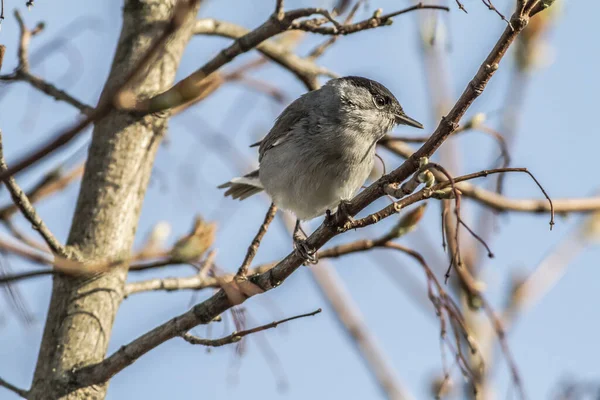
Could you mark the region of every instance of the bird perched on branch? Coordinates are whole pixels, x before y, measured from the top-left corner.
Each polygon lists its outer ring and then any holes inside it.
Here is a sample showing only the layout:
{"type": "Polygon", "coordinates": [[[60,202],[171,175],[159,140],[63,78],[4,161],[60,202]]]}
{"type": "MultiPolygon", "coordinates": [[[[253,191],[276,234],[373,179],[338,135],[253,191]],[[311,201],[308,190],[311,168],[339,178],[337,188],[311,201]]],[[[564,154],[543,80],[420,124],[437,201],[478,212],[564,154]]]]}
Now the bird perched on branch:
{"type": "Polygon", "coordinates": [[[357,193],[368,177],[373,167],[376,143],[381,139],[396,125],[401,124],[423,129],[422,124],[407,116],[395,96],[382,84],[364,77],[349,76],[330,80],[320,89],[306,93],[292,103],[280,114],[271,130],[263,140],[250,146],[259,146],[259,169],[223,184],[218,188],[228,188],[224,195],[243,200],[265,189],[277,208],[293,212],[297,218],[294,234],[294,247],[301,257],[311,262],[316,262],[315,251],[306,245],[306,236],[300,225],[300,220],[309,220],[326,213],[331,218],[331,211],[337,208],[336,217],[337,221],[350,218],[343,206],[357,193]]]}

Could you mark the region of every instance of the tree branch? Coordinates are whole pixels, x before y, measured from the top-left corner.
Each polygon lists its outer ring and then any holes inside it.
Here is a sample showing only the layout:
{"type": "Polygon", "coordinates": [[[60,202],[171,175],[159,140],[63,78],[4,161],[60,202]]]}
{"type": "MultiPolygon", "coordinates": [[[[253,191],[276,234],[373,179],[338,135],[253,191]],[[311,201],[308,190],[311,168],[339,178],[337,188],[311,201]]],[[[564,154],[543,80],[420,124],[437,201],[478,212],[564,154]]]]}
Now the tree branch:
{"type": "Polygon", "coordinates": [[[391,25],[393,21],[392,18],[413,11],[427,9],[432,9],[445,11],[449,11],[449,7],[434,5],[424,5],[422,2],[415,5],[399,11],[383,15],[380,15],[380,11],[376,11],[371,18],[352,24],[344,24],[340,26],[321,26],[320,20],[312,20],[296,22],[292,24],[290,29],[297,29],[309,32],[325,35],[346,35],[383,26],[391,25]]]}
{"type": "Polygon", "coordinates": [[[278,325],[297,319],[313,316],[323,311],[320,308],[312,312],[298,315],[277,321],[250,329],[238,332],[234,332],[229,335],[219,339],[203,339],[187,333],[182,334],[181,337],[190,344],[207,346],[212,347],[218,347],[229,344],[238,342],[244,337],[251,334],[269,329],[276,328],[278,325]]]}
{"type": "MultiPolygon", "coordinates": [[[[256,50],[260,52],[267,58],[293,73],[310,90],[318,89],[319,85],[317,78],[322,75],[335,78],[337,75],[323,67],[318,66],[313,61],[298,56],[292,52],[285,46],[274,41],[266,40],[256,46],[256,50]]],[[[247,29],[229,22],[207,18],[205,19],[199,19],[196,23],[194,33],[198,35],[211,35],[225,37],[237,40],[251,32],[247,29]]]]}
{"type": "MultiPolygon", "coordinates": [[[[26,193],[27,197],[32,204],[37,202],[50,195],[64,189],[70,184],[83,175],[84,169],[84,165],[82,164],[64,173],[62,173],[60,168],[55,169],[46,174],[37,184],[26,193]]],[[[0,219],[5,220],[11,217],[14,213],[18,211],[18,207],[14,204],[9,204],[0,209],[0,219]]]]}
{"type": "MultiPolygon", "coordinates": [[[[119,103],[122,108],[133,110],[142,113],[153,113],[177,107],[190,101],[202,93],[202,81],[223,66],[242,54],[258,46],[266,40],[288,30],[298,30],[317,31],[321,29],[330,29],[332,34],[347,34],[374,28],[382,25],[377,23],[381,18],[376,16],[360,23],[347,25],[341,25],[334,20],[327,10],[319,8],[305,8],[285,12],[281,18],[273,16],[257,28],[240,37],[211,60],[199,69],[166,91],[151,98],[139,101],[128,96],[119,103]],[[322,20],[312,20],[297,22],[298,19],[312,16],[313,15],[321,15],[326,18],[322,20]],[[334,27],[322,27],[322,22],[331,22],[334,27]]],[[[421,5],[383,16],[388,23],[391,17],[413,10],[427,8],[440,8],[440,6],[425,6],[421,5]]],[[[446,12],[449,8],[442,7],[446,12]]],[[[314,85],[314,81],[309,84],[314,85]]]]}
{"type": "Polygon", "coordinates": [[[58,101],[64,102],[78,109],[83,114],[90,115],[94,108],[80,101],[65,91],[58,88],[52,84],[35,75],[32,74],[28,71],[22,70],[18,70],[13,79],[6,79],[0,78],[0,80],[10,80],[27,82],[36,89],[58,101]]]}
{"type": "MultiPolygon", "coordinates": [[[[468,197],[483,204],[497,211],[502,212],[510,211],[517,212],[521,212],[546,213],[552,211],[547,200],[537,199],[512,199],[497,193],[479,187],[470,183],[458,180],[457,187],[464,197],[468,197]]],[[[564,214],[578,212],[586,213],[600,210],[600,197],[593,197],[589,198],[577,198],[553,199],[552,201],[556,214],[564,214]]],[[[409,158],[414,154],[414,150],[403,143],[395,141],[386,141],[382,146],[391,152],[404,158],[409,158]]],[[[437,180],[442,180],[446,179],[441,173],[434,171],[437,180]]]]}
{"type": "Polygon", "coordinates": [[[284,0],[276,0],[276,5],[274,15],[276,18],[280,20],[284,18],[285,13],[284,12],[284,0]]]}
{"type": "MultiPolygon", "coordinates": [[[[15,204],[21,211],[26,219],[32,224],[32,228],[38,232],[51,249],[53,253],[65,258],[69,258],[75,255],[73,251],[62,245],[45,224],[38,214],[26,195],[18,185],[13,177],[10,177],[4,182],[12,197],[15,204]]],[[[8,168],[5,161],[3,153],[2,133],[0,130],[0,172],[6,172],[8,168]]]]}
{"type": "Polygon", "coordinates": [[[0,76],[0,81],[23,81],[28,83],[37,89],[56,100],[65,102],[75,107],[84,114],[89,115],[93,108],[83,103],[64,91],[57,88],[53,85],[34,75],[30,71],[29,54],[29,45],[31,38],[44,30],[44,23],[39,23],[32,31],[27,28],[18,10],[15,10],[15,17],[19,25],[21,33],[18,51],[18,66],[12,74],[0,76]]]}
{"type": "Polygon", "coordinates": [[[256,254],[262,240],[265,234],[277,211],[277,207],[272,202],[265,216],[263,223],[260,227],[251,244],[248,248],[247,253],[236,275],[236,278],[244,278],[247,276],[249,267],[256,254]]]}
{"type": "Polygon", "coordinates": [[[19,396],[23,398],[27,398],[28,396],[28,391],[23,389],[21,389],[13,385],[1,378],[0,379],[0,386],[5,388],[13,392],[19,396]]]}

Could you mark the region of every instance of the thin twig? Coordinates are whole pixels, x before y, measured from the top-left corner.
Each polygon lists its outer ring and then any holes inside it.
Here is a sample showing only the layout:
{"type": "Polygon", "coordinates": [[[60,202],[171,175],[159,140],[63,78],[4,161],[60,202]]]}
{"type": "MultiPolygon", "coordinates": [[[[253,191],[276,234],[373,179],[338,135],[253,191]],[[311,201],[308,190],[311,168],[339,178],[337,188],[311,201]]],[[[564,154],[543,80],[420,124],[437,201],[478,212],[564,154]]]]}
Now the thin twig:
{"type": "MultiPolygon", "coordinates": [[[[189,277],[165,278],[159,278],[142,281],[128,283],[125,287],[125,296],[148,291],[166,291],[189,290],[199,290],[207,288],[220,288],[224,282],[229,282],[236,276],[232,274],[225,274],[217,276],[200,276],[200,273],[189,277]]],[[[391,230],[378,238],[357,240],[353,242],[338,245],[319,251],[318,254],[319,259],[336,258],[377,248],[386,247],[389,241],[399,236],[395,225],[391,230]]],[[[270,262],[248,270],[248,275],[250,276],[266,272],[278,264],[274,262],[270,262]]]]}
{"type": "MultiPolygon", "coordinates": [[[[61,172],[60,168],[55,169],[46,174],[42,179],[29,190],[27,191],[26,195],[32,204],[37,202],[48,196],[64,189],[70,184],[83,175],[84,169],[84,164],[81,164],[65,173],[61,172]]],[[[15,204],[10,204],[0,208],[0,219],[6,220],[12,216],[18,209],[15,204]]]]}
{"type": "MultiPolygon", "coordinates": [[[[487,126],[479,126],[476,130],[487,134],[491,136],[495,139],[499,146],[501,151],[501,157],[503,161],[501,165],[502,168],[508,167],[511,162],[511,158],[508,145],[503,135],[491,128],[487,126]]],[[[497,180],[496,189],[497,194],[503,194],[503,184],[505,175],[501,174],[497,180]]]]}
{"type": "Polygon", "coordinates": [[[58,101],[62,101],[74,107],[86,115],[90,115],[94,108],[77,99],[65,91],[58,88],[54,85],[46,81],[39,77],[34,75],[27,71],[20,70],[12,77],[0,77],[0,80],[6,80],[23,81],[28,83],[36,89],[58,101]]]}
{"type": "MultiPolygon", "coordinates": [[[[63,246],[55,236],[51,232],[40,217],[26,195],[18,185],[13,177],[10,177],[4,182],[12,197],[15,204],[21,211],[26,219],[32,224],[32,228],[38,232],[54,253],[64,258],[68,258],[75,254],[66,247],[63,246]]],[[[5,161],[3,153],[2,134],[0,129],[0,172],[5,173],[8,168],[5,161]]]]}
{"type": "Polygon", "coordinates": [[[177,107],[192,100],[200,94],[197,89],[202,81],[226,64],[230,62],[240,55],[259,46],[266,40],[288,30],[300,30],[331,35],[348,34],[383,26],[388,24],[392,17],[419,9],[431,8],[449,11],[447,7],[437,6],[425,6],[420,4],[397,12],[380,17],[376,16],[356,24],[342,25],[336,22],[327,10],[320,8],[308,8],[293,10],[285,12],[282,18],[271,18],[255,29],[240,37],[203,66],[166,91],[151,98],[139,101],[129,96],[124,96],[118,104],[122,108],[145,114],[158,112],[177,107]],[[321,15],[325,20],[318,23],[316,19],[297,21],[302,18],[309,17],[315,15],[321,15]],[[331,22],[334,26],[321,26],[324,21],[331,22]]]}
{"type": "Polygon", "coordinates": [[[460,1],[461,0],[455,0],[459,8],[460,11],[461,9],[464,13],[468,13],[464,6],[460,1]]]}
{"type": "Polygon", "coordinates": [[[491,174],[510,172],[517,172],[526,173],[533,180],[540,190],[546,199],[549,207],[550,215],[550,231],[555,224],[554,219],[555,212],[554,203],[547,193],[543,187],[535,177],[528,169],[524,168],[496,168],[498,169],[484,170],[479,172],[466,175],[459,178],[461,180],[454,180],[457,182],[474,179],[480,177],[485,177],[491,174]]]}
{"type": "Polygon", "coordinates": [[[276,0],[276,5],[274,15],[278,20],[282,20],[283,19],[285,14],[284,9],[284,0],[276,0]]]}
{"type": "MultiPolygon", "coordinates": [[[[321,56],[325,52],[327,48],[334,44],[341,36],[333,36],[318,46],[310,52],[307,57],[313,60],[321,56]]],[[[358,0],[353,7],[344,21],[344,25],[351,23],[356,13],[360,7],[366,0],[358,0]]]]}
{"type": "Polygon", "coordinates": [[[441,228],[442,244],[442,248],[445,253],[447,249],[446,233],[445,232],[446,222],[446,218],[448,211],[447,207],[442,207],[441,218],[441,228]]]}
{"type": "Polygon", "coordinates": [[[312,312],[298,315],[277,321],[250,329],[232,333],[229,335],[219,339],[203,339],[187,333],[182,334],[181,337],[190,344],[207,346],[212,347],[218,347],[240,341],[245,336],[269,329],[276,328],[278,325],[297,319],[313,316],[322,312],[321,308],[320,308],[312,312]]]}
{"type": "Polygon", "coordinates": [[[42,276],[46,276],[52,273],[52,271],[44,270],[38,270],[34,271],[31,271],[19,273],[3,274],[0,275],[0,285],[9,284],[16,281],[21,280],[42,276]]]}
{"type": "Polygon", "coordinates": [[[19,12],[15,9],[15,15],[21,31],[18,52],[18,65],[12,74],[0,76],[0,80],[5,81],[22,81],[27,82],[37,89],[59,101],[63,101],[73,106],[85,114],[90,114],[93,109],[92,107],[81,102],[71,95],[40,78],[34,75],[30,72],[29,51],[29,45],[31,38],[42,31],[44,27],[44,23],[39,23],[33,30],[29,30],[26,26],[19,12]]]}
{"type": "Polygon", "coordinates": [[[438,164],[434,163],[430,163],[423,167],[425,168],[434,169],[443,174],[450,184],[452,189],[453,195],[455,202],[454,212],[457,220],[454,237],[455,249],[455,254],[451,254],[450,257],[451,261],[445,275],[446,283],[450,275],[451,267],[455,261],[457,267],[461,267],[462,265],[461,251],[459,238],[461,215],[460,217],[461,193],[457,190],[455,180],[445,168],[438,164]]]}
{"type": "Polygon", "coordinates": [[[495,256],[494,255],[490,248],[483,238],[482,238],[476,233],[466,224],[462,218],[459,218],[458,222],[465,227],[470,234],[479,242],[484,246],[488,253],[488,258],[492,258],[495,256]]]}
{"type": "MultiPolygon", "coordinates": [[[[479,132],[484,133],[492,137],[497,143],[500,148],[501,156],[504,161],[501,166],[506,168],[510,162],[510,156],[506,142],[503,136],[498,132],[486,126],[478,125],[478,126],[471,128],[460,127],[453,135],[454,136],[464,133],[471,132],[479,132]]],[[[387,136],[377,144],[390,148],[394,146],[387,146],[391,142],[398,141],[406,143],[425,143],[429,138],[429,136],[387,136]]],[[[501,194],[501,191],[497,192],[501,194]]]]}
{"type": "Polygon", "coordinates": [[[246,278],[249,266],[254,258],[260,245],[262,239],[266,233],[268,228],[274,217],[277,211],[277,207],[272,202],[266,214],[263,222],[253,240],[248,248],[247,253],[244,259],[242,264],[238,270],[236,277],[246,278]]]}
{"type": "MultiPolygon", "coordinates": [[[[94,264],[89,265],[63,259],[50,259],[46,256],[11,246],[7,247],[7,243],[0,242],[0,249],[22,257],[37,264],[54,266],[54,268],[41,270],[33,272],[23,272],[0,276],[0,285],[16,281],[24,280],[35,277],[59,275],[70,276],[90,276],[107,271],[109,267],[123,263],[123,259],[108,263],[94,264]]],[[[220,287],[216,278],[207,277],[203,278],[190,277],[184,278],[174,278],[154,279],[147,281],[134,282],[127,284],[126,296],[133,293],[151,290],[164,290],[195,289],[207,287],[220,287]]],[[[162,260],[132,264],[131,272],[138,272],[170,266],[181,265],[182,261],[169,258],[162,260]]],[[[252,272],[257,270],[252,268],[252,272]]]]}
{"type": "MultiPolygon", "coordinates": [[[[458,188],[464,196],[474,199],[495,210],[500,211],[535,212],[539,213],[546,212],[554,213],[591,212],[600,210],[600,197],[566,199],[550,200],[545,192],[546,200],[524,199],[520,200],[507,198],[494,192],[483,189],[465,182],[465,181],[481,177],[485,177],[490,174],[509,172],[523,172],[528,171],[524,168],[496,168],[498,169],[483,170],[473,174],[466,175],[454,179],[456,183],[463,182],[458,185],[458,188]]],[[[404,158],[408,158],[415,154],[413,150],[399,142],[387,142],[384,147],[396,154],[404,158]]],[[[441,174],[437,174],[436,179],[443,176],[441,174]]]]}
{"type": "Polygon", "coordinates": [[[52,265],[53,261],[53,256],[49,253],[47,249],[40,253],[39,249],[36,248],[32,249],[27,247],[23,248],[22,246],[16,245],[2,239],[0,239],[0,251],[16,255],[26,259],[36,264],[43,265],[52,265]]]}
{"type": "MultiPolygon", "coordinates": [[[[16,239],[21,242],[25,245],[32,248],[47,254],[50,256],[51,252],[48,246],[45,242],[39,242],[28,236],[21,231],[12,220],[6,219],[1,222],[6,228],[14,237],[16,239]]],[[[17,211],[19,210],[17,207],[17,211]]]]}
{"type": "MultiPolygon", "coordinates": [[[[451,181],[443,181],[430,188],[423,189],[418,192],[403,198],[396,202],[366,217],[357,220],[350,224],[352,229],[360,228],[377,223],[382,219],[386,218],[398,212],[407,206],[436,195],[437,191],[444,189],[451,185],[451,181]]],[[[512,172],[530,172],[523,168],[497,168],[499,169],[485,170],[454,178],[454,183],[456,184],[464,181],[499,173],[512,172]]],[[[590,201],[580,200],[573,204],[569,204],[569,200],[565,200],[565,205],[570,209],[577,208],[578,210],[582,206],[600,206],[600,199],[593,198],[590,201]]],[[[529,211],[544,211],[549,210],[552,216],[554,213],[554,202],[547,196],[547,200],[543,203],[536,202],[538,209],[529,209],[529,211]]],[[[461,193],[463,192],[462,186],[458,185],[457,186],[461,193]]],[[[523,211],[515,207],[514,210],[523,211]]]]}
{"type": "MultiPolygon", "coordinates": [[[[293,53],[288,47],[276,42],[272,40],[265,40],[256,46],[255,49],[260,52],[267,58],[293,73],[299,79],[304,83],[308,90],[314,90],[319,87],[319,83],[317,79],[320,75],[331,77],[336,77],[337,75],[323,67],[317,65],[309,59],[300,57],[293,53]]],[[[193,32],[198,35],[212,35],[230,38],[237,40],[251,32],[247,29],[229,22],[212,19],[198,19],[193,32]]]]}
{"type": "MultiPolygon", "coordinates": [[[[481,357],[481,351],[468,330],[461,311],[452,299],[446,292],[425,260],[421,253],[395,242],[387,242],[384,247],[400,251],[410,256],[418,262],[424,270],[428,284],[428,295],[435,309],[441,324],[441,338],[456,356],[458,364],[466,378],[474,382],[474,374],[470,367],[468,362],[461,349],[460,340],[460,336],[464,337],[473,355],[479,354],[481,357]],[[446,321],[444,317],[444,311],[452,323],[452,325],[456,338],[456,347],[452,346],[446,336],[446,321]],[[437,296],[434,292],[432,286],[437,290],[437,296]]],[[[483,368],[483,359],[480,360],[482,366],[483,368]]]]}
{"type": "Polygon", "coordinates": [[[301,21],[292,23],[291,28],[324,35],[346,35],[383,26],[390,25],[394,17],[410,12],[418,10],[432,9],[436,10],[449,11],[449,7],[434,5],[424,5],[422,2],[415,5],[395,12],[383,15],[374,14],[371,18],[355,23],[335,26],[322,26],[314,20],[301,21]]]}
{"type": "Polygon", "coordinates": [[[5,388],[13,392],[19,396],[23,398],[27,398],[28,394],[28,390],[21,389],[1,378],[0,379],[0,386],[5,388]]]}
{"type": "Polygon", "coordinates": [[[508,24],[510,25],[510,21],[508,21],[504,15],[492,4],[491,0],[482,0],[483,4],[488,7],[488,9],[494,12],[504,21],[508,24]]]}

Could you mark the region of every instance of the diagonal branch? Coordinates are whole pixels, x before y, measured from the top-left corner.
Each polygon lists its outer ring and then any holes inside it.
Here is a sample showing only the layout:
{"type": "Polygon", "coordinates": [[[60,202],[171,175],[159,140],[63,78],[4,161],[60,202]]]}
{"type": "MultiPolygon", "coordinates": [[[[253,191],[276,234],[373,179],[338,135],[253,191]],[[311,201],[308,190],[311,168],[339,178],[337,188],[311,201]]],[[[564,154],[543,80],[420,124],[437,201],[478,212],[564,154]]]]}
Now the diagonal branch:
{"type": "Polygon", "coordinates": [[[246,278],[248,273],[248,269],[254,258],[257,252],[263,237],[266,233],[268,228],[274,217],[277,211],[277,207],[272,202],[265,216],[263,223],[260,227],[253,240],[248,248],[247,253],[236,275],[236,278],[246,278]]]}
{"type": "Polygon", "coordinates": [[[77,99],[65,91],[58,88],[56,86],[33,74],[28,71],[18,70],[12,79],[5,79],[0,77],[0,80],[10,80],[27,82],[36,89],[58,101],[64,102],[76,108],[83,114],[90,115],[94,108],[77,99]]]}
{"type": "MultiPolygon", "coordinates": [[[[84,164],[81,164],[76,167],[66,172],[62,172],[61,167],[49,171],[42,179],[29,190],[27,191],[26,195],[32,204],[37,202],[55,193],[64,189],[70,184],[82,176],[84,171],[84,164]]],[[[10,204],[0,208],[0,220],[8,220],[14,213],[18,211],[18,207],[14,204],[10,204]]]]}
{"type": "MultiPolygon", "coordinates": [[[[337,75],[325,68],[319,66],[312,61],[298,56],[291,51],[285,46],[274,41],[266,40],[256,46],[256,50],[260,52],[267,58],[293,73],[299,79],[311,90],[316,90],[319,86],[317,78],[321,75],[332,77],[337,77],[337,75]]],[[[247,29],[233,23],[207,18],[204,19],[199,19],[196,23],[194,33],[198,35],[211,35],[225,37],[237,40],[251,32],[247,29]]]]}
{"type": "Polygon", "coordinates": [[[3,387],[13,392],[19,396],[23,398],[27,398],[28,396],[28,391],[23,389],[21,389],[15,386],[1,378],[0,379],[0,387],[3,387]]]}
{"type": "Polygon", "coordinates": [[[188,333],[181,334],[181,337],[190,344],[207,346],[212,347],[218,347],[229,344],[238,342],[244,337],[248,335],[269,329],[275,328],[279,325],[290,321],[315,315],[321,313],[322,310],[320,308],[312,312],[298,315],[253,328],[251,329],[234,332],[227,336],[217,339],[206,339],[197,337],[188,333]]]}
{"type": "MultiPolygon", "coordinates": [[[[67,258],[73,255],[73,251],[62,245],[56,237],[52,233],[40,217],[27,196],[18,185],[14,177],[9,177],[4,183],[9,191],[16,206],[20,209],[24,216],[31,224],[33,229],[39,232],[39,233],[50,248],[52,252],[62,257],[67,258]]],[[[5,161],[3,153],[2,134],[0,130],[0,172],[6,172],[8,168],[5,161]]]]}
{"type": "Polygon", "coordinates": [[[203,66],[168,90],[151,98],[139,101],[128,96],[123,98],[119,104],[122,108],[129,109],[145,114],[167,110],[181,105],[191,101],[202,92],[203,81],[220,68],[240,55],[253,49],[268,39],[288,30],[302,30],[320,33],[324,29],[328,30],[328,34],[336,35],[353,33],[382,26],[390,25],[391,17],[415,10],[430,8],[443,9],[448,11],[448,7],[432,6],[425,6],[421,4],[417,7],[410,7],[404,10],[381,17],[374,15],[371,19],[355,24],[343,25],[336,22],[327,10],[320,8],[307,8],[288,11],[279,16],[273,15],[260,26],[235,40],[231,45],[221,51],[212,59],[203,66]],[[300,21],[298,19],[309,17],[314,15],[320,15],[325,18],[300,21]],[[323,27],[322,23],[331,22],[334,27],[323,27]]]}

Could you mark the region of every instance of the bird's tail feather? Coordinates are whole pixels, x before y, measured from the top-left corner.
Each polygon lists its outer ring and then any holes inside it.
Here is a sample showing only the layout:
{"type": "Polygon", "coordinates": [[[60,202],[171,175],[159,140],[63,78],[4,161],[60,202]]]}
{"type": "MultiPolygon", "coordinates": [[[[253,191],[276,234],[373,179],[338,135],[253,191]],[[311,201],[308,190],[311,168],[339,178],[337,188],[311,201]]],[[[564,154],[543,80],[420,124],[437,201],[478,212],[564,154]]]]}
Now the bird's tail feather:
{"type": "Polygon", "coordinates": [[[226,196],[230,196],[234,199],[243,200],[253,195],[262,191],[263,189],[262,185],[259,179],[259,174],[258,169],[242,177],[235,178],[217,187],[221,189],[227,188],[227,191],[223,194],[226,196]]]}

